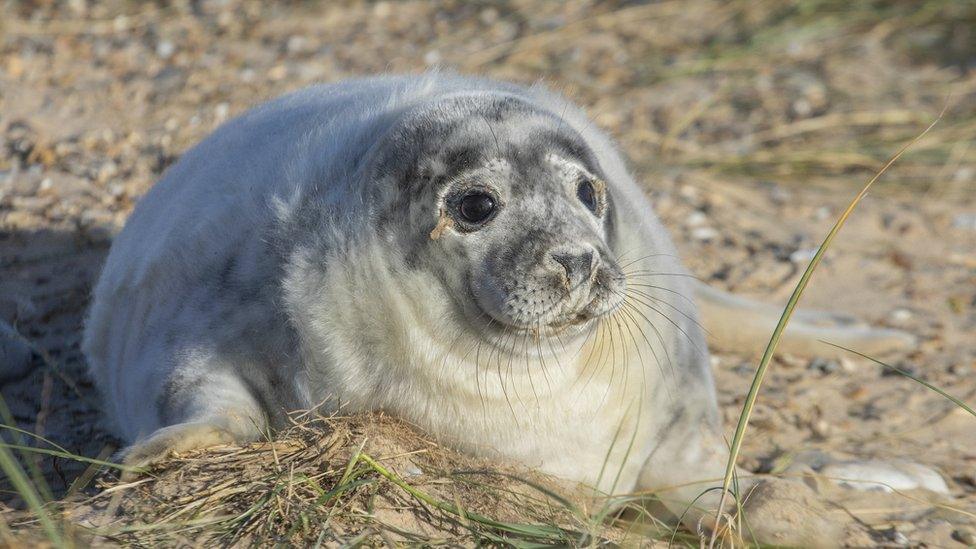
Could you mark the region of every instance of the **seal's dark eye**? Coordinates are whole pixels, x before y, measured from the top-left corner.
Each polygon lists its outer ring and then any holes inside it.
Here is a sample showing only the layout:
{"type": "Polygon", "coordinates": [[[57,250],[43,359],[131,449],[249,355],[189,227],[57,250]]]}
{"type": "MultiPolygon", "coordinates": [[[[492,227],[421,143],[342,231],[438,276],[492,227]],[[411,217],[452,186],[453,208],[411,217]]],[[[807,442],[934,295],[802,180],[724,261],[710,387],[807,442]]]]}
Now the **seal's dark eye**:
{"type": "Polygon", "coordinates": [[[577,195],[580,201],[591,211],[595,213],[597,208],[597,202],[596,191],[591,181],[587,180],[583,180],[577,187],[577,195]]]}
{"type": "Polygon", "coordinates": [[[494,198],[490,195],[482,192],[473,192],[461,198],[458,207],[458,211],[463,220],[472,223],[479,223],[483,222],[489,218],[495,210],[496,206],[494,198]]]}

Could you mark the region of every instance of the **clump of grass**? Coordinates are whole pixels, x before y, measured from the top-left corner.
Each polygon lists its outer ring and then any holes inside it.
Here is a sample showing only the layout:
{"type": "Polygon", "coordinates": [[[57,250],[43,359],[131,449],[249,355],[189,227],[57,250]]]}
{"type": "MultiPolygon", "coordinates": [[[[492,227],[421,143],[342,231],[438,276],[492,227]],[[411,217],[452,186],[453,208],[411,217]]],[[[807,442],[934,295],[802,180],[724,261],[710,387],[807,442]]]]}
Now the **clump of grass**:
{"type": "MultiPolygon", "coordinates": [[[[560,493],[575,491],[542,475],[500,466],[446,449],[393,418],[376,414],[352,417],[305,417],[272,440],[239,447],[225,446],[181,456],[135,481],[122,483],[114,474],[103,474],[99,481],[100,492],[95,497],[58,503],[55,508],[76,526],[74,535],[86,543],[116,543],[148,546],[178,543],[186,538],[202,544],[240,545],[289,544],[298,545],[487,543],[527,547],[547,545],[584,546],[604,544],[626,536],[623,530],[587,515],[588,503],[560,493]]],[[[17,529],[35,536],[41,515],[32,512],[15,514],[7,520],[17,529]]],[[[57,546],[66,543],[62,537],[48,539],[57,546]]]]}

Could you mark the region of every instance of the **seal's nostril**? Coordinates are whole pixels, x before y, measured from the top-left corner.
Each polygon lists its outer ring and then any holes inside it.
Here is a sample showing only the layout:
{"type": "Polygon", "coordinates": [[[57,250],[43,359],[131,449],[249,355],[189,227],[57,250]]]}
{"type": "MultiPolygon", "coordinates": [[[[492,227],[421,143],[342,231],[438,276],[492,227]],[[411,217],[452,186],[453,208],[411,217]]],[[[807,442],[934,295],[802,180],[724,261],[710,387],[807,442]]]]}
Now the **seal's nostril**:
{"type": "Polygon", "coordinates": [[[568,279],[574,282],[588,279],[592,273],[593,265],[593,251],[587,251],[579,253],[566,252],[562,251],[560,252],[551,254],[552,259],[563,267],[568,279]]]}

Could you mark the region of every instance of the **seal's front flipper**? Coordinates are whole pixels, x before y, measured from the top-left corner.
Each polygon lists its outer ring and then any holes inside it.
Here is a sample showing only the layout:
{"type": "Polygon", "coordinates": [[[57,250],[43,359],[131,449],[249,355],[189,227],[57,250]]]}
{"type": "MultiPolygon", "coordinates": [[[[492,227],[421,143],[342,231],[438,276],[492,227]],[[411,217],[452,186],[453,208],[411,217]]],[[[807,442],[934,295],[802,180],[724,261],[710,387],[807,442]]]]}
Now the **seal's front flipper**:
{"type": "MultiPolygon", "coordinates": [[[[141,469],[159,462],[175,454],[222,445],[248,442],[258,438],[259,432],[256,425],[252,431],[230,428],[231,423],[219,417],[175,424],[159,429],[146,438],[139,440],[122,451],[122,464],[128,467],[141,469]]],[[[138,475],[130,471],[123,475],[123,478],[130,479],[138,475]]]]}
{"type": "MultiPolygon", "coordinates": [[[[796,310],[779,344],[779,351],[807,356],[836,357],[847,355],[846,351],[821,343],[825,341],[843,347],[847,347],[869,355],[910,350],[917,346],[917,337],[898,330],[870,327],[849,316],[817,311],[796,310]]],[[[783,312],[783,308],[743,298],[700,284],[695,284],[695,293],[705,328],[709,333],[709,342],[713,347],[728,351],[752,353],[761,353],[768,342],[783,312]]]]}
{"type": "Polygon", "coordinates": [[[172,454],[235,442],[235,436],[227,430],[213,423],[201,422],[175,424],[158,430],[150,436],[131,445],[123,452],[123,462],[130,467],[145,467],[168,457],[172,454]]]}

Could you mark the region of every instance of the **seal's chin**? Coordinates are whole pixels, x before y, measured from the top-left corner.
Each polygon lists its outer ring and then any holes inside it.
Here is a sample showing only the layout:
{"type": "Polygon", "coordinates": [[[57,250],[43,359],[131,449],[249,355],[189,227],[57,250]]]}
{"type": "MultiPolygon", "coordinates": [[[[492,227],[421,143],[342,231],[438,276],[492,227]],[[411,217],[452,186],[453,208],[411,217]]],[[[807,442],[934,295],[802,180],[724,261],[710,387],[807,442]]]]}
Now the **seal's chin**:
{"type": "Polygon", "coordinates": [[[523,333],[529,333],[536,336],[555,336],[563,337],[586,333],[588,328],[603,318],[611,315],[621,306],[623,302],[610,302],[605,299],[596,298],[575,310],[563,312],[555,316],[544,313],[533,319],[513,319],[494,313],[481,305],[478,299],[472,299],[482,320],[487,319],[489,331],[494,331],[498,335],[509,335],[523,333]]]}
{"type": "MultiPolygon", "coordinates": [[[[480,284],[471,279],[464,299],[460,299],[458,304],[464,318],[484,342],[508,348],[523,335],[529,335],[535,338],[557,337],[562,345],[588,335],[601,319],[609,317],[623,305],[624,288],[597,282],[586,292],[567,292],[559,299],[547,299],[543,293],[546,288],[542,287],[537,291],[531,291],[516,295],[497,291],[506,286],[499,284],[480,284]]],[[[549,294],[563,293],[561,289],[549,294]]]]}

